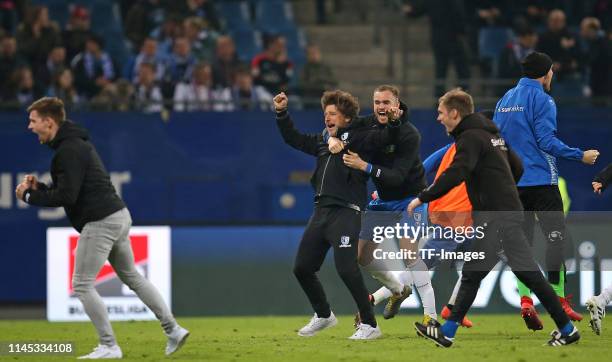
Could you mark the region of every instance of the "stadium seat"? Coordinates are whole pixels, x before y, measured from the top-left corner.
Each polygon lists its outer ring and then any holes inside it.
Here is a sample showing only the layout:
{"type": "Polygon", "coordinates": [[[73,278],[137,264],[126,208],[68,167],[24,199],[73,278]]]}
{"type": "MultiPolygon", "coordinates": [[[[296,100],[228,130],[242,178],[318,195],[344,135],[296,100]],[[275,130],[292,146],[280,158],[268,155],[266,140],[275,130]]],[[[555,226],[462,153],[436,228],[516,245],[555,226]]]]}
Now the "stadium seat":
{"type": "Polygon", "coordinates": [[[501,27],[485,27],[480,29],[478,40],[478,47],[480,60],[490,65],[491,69],[491,75],[495,77],[499,74],[498,67],[499,56],[506,45],[512,38],[513,34],[511,28],[501,27]]]}
{"type": "Polygon", "coordinates": [[[218,11],[221,16],[221,20],[225,28],[229,31],[247,30],[251,28],[251,23],[248,4],[246,1],[236,0],[231,1],[222,1],[217,3],[217,7],[218,11]]]}
{"type": "Polygon", "coordinates": [[[290,3],[283,0],[268,0],[266,1],[257,1],[254,6],[254,23],[256,28],[266,32],[276,32],[280,29],[296,28],[293,18],[293,11],[290,3]]]}
{"type": "Polygon", "coordinates": [[[56,22],[63,28],[67,22],[69,17],[69,5],[67,0],[31,0],[32,5],[44,5],[48,7],[49,13],[49,18],[56,22]]]}
{"type": "Polygon", "coordinates": [[[260,32],[256,30],[248,29],[239,29],[237,30],[231,30],[230,34],[236,44],[236,48],[238,56],[241,60],[246,62],[250,62],[254,56],[262,51],[262,37],[260,32]]]}

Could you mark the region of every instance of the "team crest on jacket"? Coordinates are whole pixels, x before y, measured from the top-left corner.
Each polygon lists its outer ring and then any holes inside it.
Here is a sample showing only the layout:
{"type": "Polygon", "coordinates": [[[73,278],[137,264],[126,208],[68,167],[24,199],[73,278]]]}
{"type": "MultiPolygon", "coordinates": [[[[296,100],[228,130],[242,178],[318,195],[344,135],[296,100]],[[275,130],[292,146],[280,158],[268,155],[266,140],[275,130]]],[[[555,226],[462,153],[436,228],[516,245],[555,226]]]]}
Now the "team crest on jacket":
{"type": "Polygon", "coordinates": [[[341,236],[340,243],[339,247],[342,248],[351,247],[350,241],[350,237],[348,236],[341,236]]]}
{"type": "Polygon", "coordinates": [[[348,132],[344,132],[341,136],[341,140],[345,142],[346,142],[346,139],[347,141],[349,135],[348,132]]]}

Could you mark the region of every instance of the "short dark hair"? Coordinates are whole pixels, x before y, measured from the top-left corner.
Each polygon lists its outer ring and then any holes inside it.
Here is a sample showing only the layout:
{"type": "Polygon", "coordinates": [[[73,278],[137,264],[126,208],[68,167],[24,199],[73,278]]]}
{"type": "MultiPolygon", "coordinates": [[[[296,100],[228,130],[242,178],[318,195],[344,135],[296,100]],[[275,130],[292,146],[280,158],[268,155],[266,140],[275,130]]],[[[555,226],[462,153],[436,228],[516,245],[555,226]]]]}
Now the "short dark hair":
{"type": "Polygon", "coordinates": [[[66,119],[66,114],[63,101],[59,98],[55,97],[43,97],[34,102],[27,108],[27,112],[35,111],[42,117],[48,117],[52,119],[60,126],[66,119]]]}
{"type": "Polygon", "coordinates": [[[439,104],[447,108],[449,111],[453,109],[457,110],[461,118],[463,118],[468,115],[474,113],[474,104],[472,96],[460,88],[456,88],[447,92],[439,98],[439,104]]]}
{"type": "Polygon", "coordinates": [[[374,93],[377,92],[381,92],[388,91],[391,93],[399,100],[399,96],[400,92],[398,88],[398,87],[391,85],[387,84],[383,84],[375,88],[374,93]]]}
{"type": "Polygon", "coordinates": [[[335,105],[340,113],[341,113],[346,117],[352,120],[352,119],[356,118],[359,112],[359,104],[357,98],[350,94],[350,93],[339,90],[325,91],[321,99],[321,105],[324,112],[326,106],[335,105]]]}

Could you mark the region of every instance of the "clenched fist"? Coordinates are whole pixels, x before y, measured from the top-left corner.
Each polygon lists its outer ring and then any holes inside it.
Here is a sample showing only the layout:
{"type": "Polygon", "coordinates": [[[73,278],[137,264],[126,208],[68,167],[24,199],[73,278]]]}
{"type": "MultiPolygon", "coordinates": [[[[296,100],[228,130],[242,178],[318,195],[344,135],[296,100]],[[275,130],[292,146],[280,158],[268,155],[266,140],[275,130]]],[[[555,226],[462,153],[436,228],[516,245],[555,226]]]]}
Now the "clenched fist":
{"type": "Polygon", "coordinates": [[[583,155],[582,162],[586,164],[591,165],[595,164],[596,160],[600,153],[596,150],[586,150],[583,155]]]}
{"type": "Polygon", "coordinates": [[[287,95],[283,92],[281,92],[273,98],[273,104],[276,111],[276,112],[280,112],[286,110],[288,105],[288,99],[287,95]]]}

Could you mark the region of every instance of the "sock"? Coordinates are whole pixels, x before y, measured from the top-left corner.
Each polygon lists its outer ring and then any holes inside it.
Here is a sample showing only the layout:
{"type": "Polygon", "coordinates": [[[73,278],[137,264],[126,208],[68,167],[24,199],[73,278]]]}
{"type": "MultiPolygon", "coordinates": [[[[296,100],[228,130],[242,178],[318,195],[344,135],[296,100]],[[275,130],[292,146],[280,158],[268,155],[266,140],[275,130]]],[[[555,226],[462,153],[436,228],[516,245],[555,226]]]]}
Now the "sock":
{"type": "Polygon", "coordinates": [[[517,278],[517,282],[518,292],[520,297],[531,297],[531,290],[523,283],[518,279],[517,278]]]}
{"type": "Polygon", "coordinates": [[[399,278],[391,271],[379,270],[370,270],[369,268],[371,264],[363,268],[367,271],[376,279],[395,294],[400,294],[403,290],[404,286],[401,282],[399,278]]]}
{"type": "Polygon", "coordinates": [[[414,280],[412,272],[409,270],[405,270],[401,272],[398,277],[399,281],[405,285],[411,286],[414,284],[414,280]]]}
{"type": "Polygon", "coordinates": [[[393,294],[389,289],[385,287],[382,287],[372,294],[372,295],[374,299],[373,304],[376,305],[392,296],[393,294]]]}
{"type": "Polygon", "coordinates": [[[425,264],[422,260],[417,260],[417,261],[408,266],[412,275],[414,281],[414,285],[417,290],[423,306],[424,314],[436,319],[437,319],[435,300],[435,294],[431,282],[431,278],[428,270],[425,264]]]}
{"type": "Polygon", "coordinates": [[[562,266],[560,271],[559,272],[559,283],[557,284],[550,283],[557,296],[560,297],[564,298],[565,296],[565,273],[564,266],[562,266]]]}
{"type": "Polygon", "coordinates": [[[570,322],[568,322],[564,327],[560,329],[560,333],[565,336],[569,335],[573,330],[574,328],[573,324],[570,322]]]}
{"type": "MultiPolygon", "coordinates": [[[[449,297],[448,305],[451,306],[455,304],[456,298],[460,288],[461,284],[461,275],[459,275],[459,277],[456,283],[450,298],[449,297]]],[[[452,307],[449,307],[449,309],[452,309],[452,307]]]]}
{"type": "Polygon", "coordinates": [[[603,290],[602,291],[599,297],[603,299],[606,305],[610,304],[610,303],[612,300],[612,284],[611,284],[603,290]]]}
{"type": "Polygon", "coordinates": [[[441,329],[444,335],[445,336],[449,338],[454,338],[457,330],[459,326],[459,322],[451,321],[449,320],[442,325],[441,329]]]}

